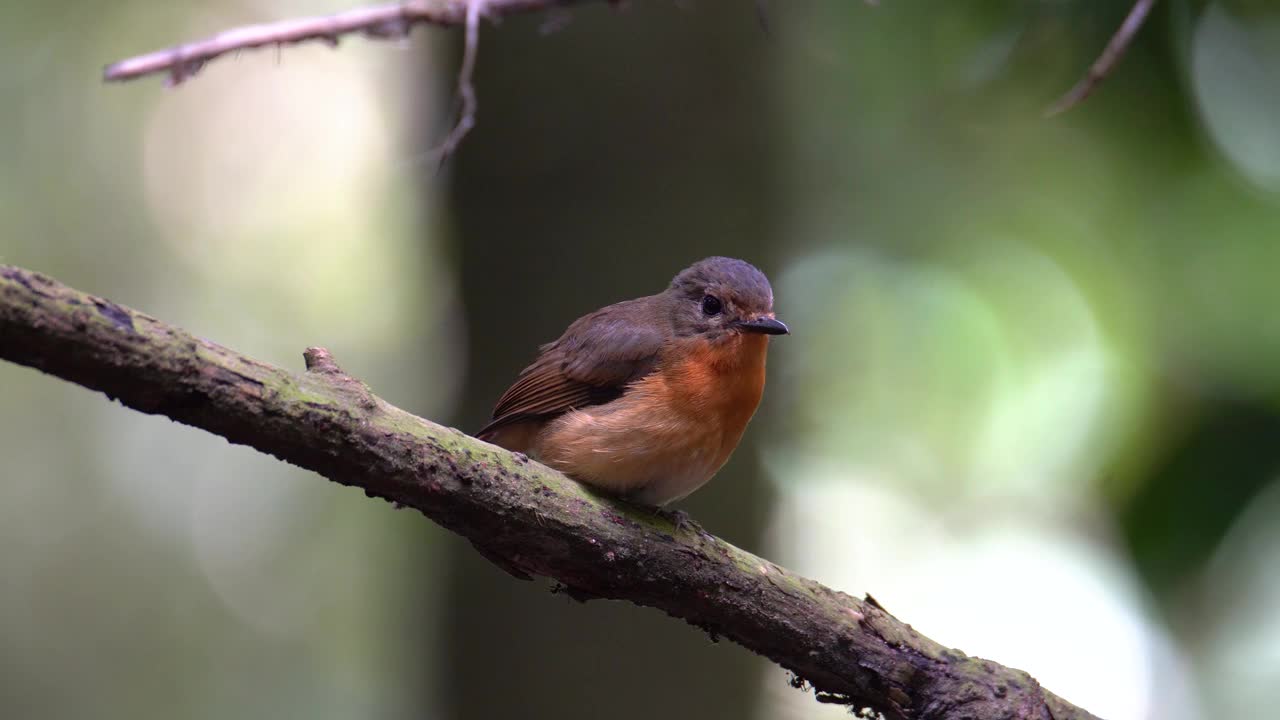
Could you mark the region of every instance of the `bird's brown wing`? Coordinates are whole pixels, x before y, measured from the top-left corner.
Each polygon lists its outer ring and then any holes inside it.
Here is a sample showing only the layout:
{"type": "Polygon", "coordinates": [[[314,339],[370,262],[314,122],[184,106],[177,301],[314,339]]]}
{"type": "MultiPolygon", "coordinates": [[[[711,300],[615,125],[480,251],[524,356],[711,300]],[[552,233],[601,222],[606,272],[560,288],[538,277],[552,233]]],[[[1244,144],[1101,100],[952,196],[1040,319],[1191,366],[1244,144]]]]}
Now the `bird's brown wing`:
{"type": "Polygon", "coordinates": [[[659,313],[660,323],[653,315],[654,298],[643,298],[609,306],[576,320],[558,340],[543,346],[537,359],[524,370],[496,404],[491,421],[476,436],[486,440],[497,430],[512,423],[553,417],[577,408],[606,403],[620,396],[628,385],[652,371],[670,334],[665,313],[659,313]]]}

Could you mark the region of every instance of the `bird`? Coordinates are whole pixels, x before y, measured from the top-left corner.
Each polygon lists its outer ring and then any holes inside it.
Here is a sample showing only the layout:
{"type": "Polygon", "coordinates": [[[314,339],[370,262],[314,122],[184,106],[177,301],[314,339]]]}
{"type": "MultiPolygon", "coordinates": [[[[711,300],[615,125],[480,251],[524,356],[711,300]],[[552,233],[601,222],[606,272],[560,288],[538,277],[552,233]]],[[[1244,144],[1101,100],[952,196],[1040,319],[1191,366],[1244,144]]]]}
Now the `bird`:
{"type": "Polygon", "coordinates": [[[610,305],[575,320],[558,339],[542,346],[534,361],[524,369],[496,403],[490,421],[476,437],[541,462],[596,490],[642,505],[661,507],[682,499],[708,482],[731,456],[761,400],[765,384],[767,352],[771,336],[790,334],[789,327],[774,316],[772,287],[763,272],[744,260],[720,256],[704,258],[679,272],[663,292],[610,305]]]}

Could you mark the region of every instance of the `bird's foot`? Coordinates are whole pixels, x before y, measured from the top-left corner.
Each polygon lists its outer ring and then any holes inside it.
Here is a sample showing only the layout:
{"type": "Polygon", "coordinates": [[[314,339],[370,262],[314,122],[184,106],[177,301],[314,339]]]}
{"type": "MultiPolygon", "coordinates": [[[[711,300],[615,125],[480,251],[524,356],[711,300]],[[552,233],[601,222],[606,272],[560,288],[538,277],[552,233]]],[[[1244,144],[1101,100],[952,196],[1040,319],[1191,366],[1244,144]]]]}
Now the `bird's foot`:
{"type": "Polygon", "coordinates": [[[656,514],[661,517],[671,522],[678,531],[692,531],[701,535],[706,532],[701,525],[694,520],[685,511],[677,509],[656,508],[656,514]]]}

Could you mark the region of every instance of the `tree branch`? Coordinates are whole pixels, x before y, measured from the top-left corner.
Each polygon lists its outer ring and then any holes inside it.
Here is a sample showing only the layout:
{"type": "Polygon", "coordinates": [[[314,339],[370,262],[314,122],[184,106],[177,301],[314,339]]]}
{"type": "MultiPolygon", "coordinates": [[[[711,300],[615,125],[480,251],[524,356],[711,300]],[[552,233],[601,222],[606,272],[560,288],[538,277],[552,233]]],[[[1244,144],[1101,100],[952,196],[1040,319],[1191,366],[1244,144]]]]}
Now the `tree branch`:
{"type": "MultiPolygon", "coordinates": [[[[104,81],[124,81],[162,72],[167,73],[166,85],[173,87],[199,72],[205,64],[223,55],[243,50],[320,40],[335,48],[343,35],[359,33],[372,38],[404,38],[418,24],[465,27],[465,44],[458,84],[462,105],[457,122],[436,151],[442,164],[453,154],[476,122],[477,97],[472,78],[478,50],[479,23],[482,16],[494,19],[513,14],[558,8],[579,3],[585,0],[405,0],[396,3],[359,8],[328,16],[297,18],[227,30],[209,38],[113,63],[104,69],[104,81]]],[[[620,0],[606,0],[612,5],[620,0]]]]}
{"type": "Polygon", "coordinates": [[[795,674],[794,685],[811,684],[819,700],[873,708],[893,720],[1091,719],[1095,717],[1046,691],[1028,674],[945,648],[898,621],[869,597],[859,600],[792,573],[693,527],[678,527],[652,511],[598,496],[562,475],[535,462],[409,414],[376,397],[366,385],[343,372],[326,351],[314,347],[305,353],[307,372],[297,375],[249,358],[113,302],[76,291],[42,275],[13,266],[0,266],[0,357],[100,391],[137,411],[165,416],[249,446],[374,496],[415,508],[432,520],[470,540],[485,556],[517,574],[544,575],[565,584],[576,597],[622,599],[661,610],[761,654],[795,674]]]}
{"type": "Polygon", "coordinates": [[[478,50],[479,27],[480,17],[487,12],[489,0],[470,0],[466,10],[464,53],[458,76],[458,91],[461,98],[462,106],[458,120],[454,127],[438,149],[441,163],[448,159],[455,151],[474,125],[478,102],[473,80],[473,76],[478,50]]]}
{"type": "MultiPolygon", "coordinates": [[[[377,6],[362,7],[329,16],[295,18],[227,30],[205,39],[130,58],[108,65],[104,70],[104,81],[126,81],[157,73],[168,73],[168,84],[175,85],[196,74],[206,63],[228,53],[271,46],[291,45],[311,41],[320,41],[336,48],[342,36],[359,33],[375,39],[397,39],[406,37],[415,25],[465,26],[471,0],[406,0],[377,6]]],[[[484,15],[494,18],[578,4],[586,0],[482,0],[484,15]]]]}

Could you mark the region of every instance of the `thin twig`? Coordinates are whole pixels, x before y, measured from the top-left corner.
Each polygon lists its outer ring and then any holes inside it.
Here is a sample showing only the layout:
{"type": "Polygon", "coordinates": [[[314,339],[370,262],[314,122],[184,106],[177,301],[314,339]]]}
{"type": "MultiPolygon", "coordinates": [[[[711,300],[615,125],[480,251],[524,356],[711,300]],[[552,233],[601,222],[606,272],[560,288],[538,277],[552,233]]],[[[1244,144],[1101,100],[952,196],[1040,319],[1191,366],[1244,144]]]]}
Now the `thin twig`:
{"type": "Polygon", "coordinates": [[[1110,73],[1118,63],[1147,18],[1156,0],[1136,0],[1125,20],[1083,78],[1045,112],[1046,117],[1052,117],[1069,109],[1086,99],[1110,73]]]}
{"type": "MultiPolygon", "coordinates": [[[[195,74],[207,63],[223,55],[240,50],[317,41],[336,46],[342,36],[359,33],[374,39],[399,39],[405,37],[415,25],[460,26],[466,24],[471,4],[468,0],[404,0],[399,2],[353,9],[333,15],[296,18],[230,29],[205,39],[126,59],[107,66],[104,70],[105,81],[124,81],[159,73],[167,73],[169,84],[178,84],[195,74]]],[[[487,15],[497,17],[546,10],[581,3],[588,0],[482,0],[487,15]]]]}
{"type": "Polygon", "coordinates": [[[414,25],[465,26],[465,49],[457,84],[462,106],[458,119],[446,138],[432,153],[438,154],[440,167],[456,152],[462,141],[475,125],[478,103],[473,78],[478,51],[479,27],[482,16],[497,19],[505,15],[542,10],[556,10],[588,0],[406,0],[402,2],[354,9],[334,15],[291,19],[227,30],[209,38],[113,63],[104,69],[104,80],[123,81],[163,72],[168,86],[176,86],[197,73],[209,62],[223,55],[253,48],[275,47],[278,56],[282,46],[320,40],[335,48],[342,36],[357,33],[376,39],[401,39],[407,37],[414,25]]]}
{"type": "Polygon", "coordinates": [[[485,13],[490,0],[471,0],[467,5],[464,54],[458,77],[458,90],[462,105],[457,123],[438,149],[441,165],[454,153],[461,142],[474,126],[478,105],[477,95],[473,81],[473,76],[478,50],[480,17],[485,13]]]}

